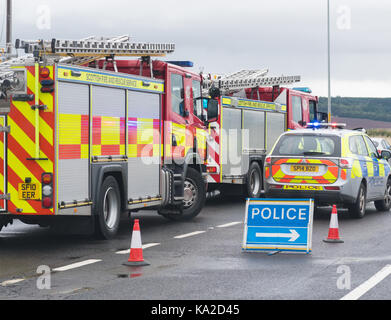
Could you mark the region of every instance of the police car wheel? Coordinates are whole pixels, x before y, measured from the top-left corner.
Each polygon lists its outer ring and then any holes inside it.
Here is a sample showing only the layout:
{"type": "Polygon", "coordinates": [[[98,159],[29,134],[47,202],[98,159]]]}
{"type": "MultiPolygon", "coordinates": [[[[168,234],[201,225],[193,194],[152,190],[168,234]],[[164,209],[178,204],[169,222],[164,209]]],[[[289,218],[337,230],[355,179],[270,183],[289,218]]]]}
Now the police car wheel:
{"type": "Polygon", "coordinates": [[[358,195],[354,204],[349,207],[349,215],[353,218],[360,219],[364,217],[366,210],[366,188],[364,184],[362,183],[359,188],[358,195]]]}
{"type": "Polygon", "coordinates": [[[376,201],[374,203],[377,210],[378,211],[389,211],[391,207],[391,179],[389,178],[387,182],[384,199],[376,201]]]}
{"type": "Polygon", "coordinates": [[[102,184],[98,200],[97,207],[95,232],[96,236],[101,239],[110,239],[114,237],[118,231],[120,219],[121,210],[120,193],[118,184],[116,178],[109,176],[105,178],[102,184]]]}
{"type": "Polygon", "coordinates": [[[261,169],[258,163],[253,161],[250,165],[247,177],[246,188],[246,192],[245,196],[249,197],[250,198],[259,198],[261,194],[262,188],[262,174],[261,169]]]}

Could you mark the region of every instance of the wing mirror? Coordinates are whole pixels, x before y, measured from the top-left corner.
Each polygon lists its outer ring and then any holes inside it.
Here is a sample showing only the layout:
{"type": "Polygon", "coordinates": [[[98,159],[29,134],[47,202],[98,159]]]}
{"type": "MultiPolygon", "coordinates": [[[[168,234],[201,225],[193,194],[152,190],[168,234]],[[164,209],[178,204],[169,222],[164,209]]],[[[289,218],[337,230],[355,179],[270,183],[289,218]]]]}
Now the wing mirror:
{"type": "Polygon", "coordinates": [[[204,102],[205,105],[205,100],[207,100],[207,114],[208,120],[206,120],[210,123],[211,122],[217,121],[219,113],[219,109],[218,100],[210,99],[205,99],[204,102]]]}
{"type": "Polygon", "coordinates": [[[381,155],[382,158],[388,161],[390,158],[391,160],[391,152],[386,150],[382,150],[381,155]]]}

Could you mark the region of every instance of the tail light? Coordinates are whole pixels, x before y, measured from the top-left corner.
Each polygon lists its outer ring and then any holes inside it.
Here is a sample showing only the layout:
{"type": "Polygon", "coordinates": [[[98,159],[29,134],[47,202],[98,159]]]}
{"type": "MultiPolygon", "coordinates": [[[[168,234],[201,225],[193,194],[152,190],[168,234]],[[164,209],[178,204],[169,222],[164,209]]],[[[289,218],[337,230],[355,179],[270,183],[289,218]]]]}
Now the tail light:
{"type": "Polygon", "coordinates": [[[341,158],[339,162],[339,164],[340,168],[345,169],[351,169],[353,166],[353,162],[354,160],[350,158],[341,158]]]}
{"type": "Polygon", "coordinates": [[[40,69],[40,74],[41,78],[45,78],[45,79],[49,77],[50,75],[50,70],[46,67],[40,69]]]}
{"type": "Polygon", "coordinates": [[[207,173],[217,173],[217,167],[208,166],[207,169],[207,173]]]}
{"type": "Polygon", "coordinates": [[[332,191],[339,191],[340,189],[340,187],[334,186],[325,186],[325,188],[324,186],[325,190],[332,191]]]}
{"type": "Polygon", "coordinates": [[[270,166],[272,161],[270,160],[272,160],[271,157],[269,157],[269,156],[265,158],[265,166],[270,166]]]}
{"type": "Polygon", "coordinates": [[[52,173],[43,173],[41,178],[42,186],[42,207],[48,209],[54,208],[53,207],[53,177],[52,173]]]}
{"type": "Polygon", "coordinates": [[[41,92],[44,93],[50,93],[54,92],[54,81],[50,79],[49,80],[50,74],[50,70],[46,67],[40,69],[40,77],[41,81],[40,82],[42,87],[41,88],[41,92]]]}
{"type": "Polygon", "coordinates": [[[275,184],[277,185],[270,185],[270,188],[273,189],[283,189],[283,185],[279,185],[275,184]]]}

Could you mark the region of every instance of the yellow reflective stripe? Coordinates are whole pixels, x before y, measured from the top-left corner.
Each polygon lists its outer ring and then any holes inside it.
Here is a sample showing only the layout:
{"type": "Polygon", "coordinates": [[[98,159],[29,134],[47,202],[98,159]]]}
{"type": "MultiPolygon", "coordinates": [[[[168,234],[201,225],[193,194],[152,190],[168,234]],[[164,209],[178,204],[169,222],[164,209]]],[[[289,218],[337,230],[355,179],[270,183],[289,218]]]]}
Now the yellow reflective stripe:
{"type": "Polygon", "coordinates": [[[137,120],[137,144],[153,144],[154,131],[153,126],[153,119],[139,118],[137,120]]]}
{"type": "Polygon", "coordinates": [[[358,160],[354,160],[353,165],[351,172],[351,176],[352,178],[359,177],[359,178],[363,177],[362,169],[361,168],[360,161],[358,160]]]}
{"type": "Polygon", "coordinates": [[[379,163],[379,176],[383,176],[381,177],[385,176],[385,168],[383,163],[379,163]]]}
{"type": "Polygon", "coordinates": [[[174,122],[172,124],[172,133],[176,136],[177,146],[181,146],[186,147],[186,129],[185,125],[181,125],[174,122]]]}
{"type": "Polygon", "coordinates": [[[71,114],[59,114],[58,132],[59,136],[59,144],[62,145],[70,144],[75,145],[81,145],[81,115],[71,114]]]}
{"type": "Polygon", "coordinates": [[[104,145],[120,145],[120,118],[116,117],[112,117],[102,116],[101,119],[101,144],[104,145]]]}
{"type": "Polygon", "coordinates": [[[367,157],[366,156],[366,161],[367,167],[368,177],[373,177],[374,175],[374,167],[373,160],[371,158],[367,157]]]}
{"type": "Polygon", "coordinates": [[[323,162],[321,160],[313,159],[308,159],[307,162],[313,164],[322,164],[323,162]]]}

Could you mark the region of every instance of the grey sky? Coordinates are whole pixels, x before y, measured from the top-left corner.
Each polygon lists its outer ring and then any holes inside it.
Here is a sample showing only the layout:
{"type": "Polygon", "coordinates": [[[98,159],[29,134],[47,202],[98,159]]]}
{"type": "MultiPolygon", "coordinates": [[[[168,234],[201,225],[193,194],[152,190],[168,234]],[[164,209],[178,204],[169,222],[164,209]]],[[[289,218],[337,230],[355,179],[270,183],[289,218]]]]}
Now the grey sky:
{"type": "MultiPolygon", "coordinates": [[[[205,72],[228,73],[248,68],[270,68],[270,75],[302,75],[301,86],[310,86],[316,95],[327,95],[326,16],[326,0],[271,0],[203,1],[169,0],[131,1],[113,0],[109,2],[86,0],[48,1],[32,0],[28,1],[14,0],[14,38],[32,39],[43,38],[81,38],[90,35],[113,35],[130,34],[135,41],[168,42],[176,42],[176,53],[168,58],[190,60],[195,63],[195,72],[203,67],[205,72]],[[40,5],[46,5],[50,10],[50,30],[38,29],[37,22],[42,17],[37,10],[40,5]]],[[[331,0],[332,28],[332,94],[344,96],[391,97],[391,2],[387,0],[331,0]],[[341,30],[341,24],[349,27],[341,30]]],[[[1,0],[1,22],[4,18],[4,6],[5,0],[1,0]]]]}

